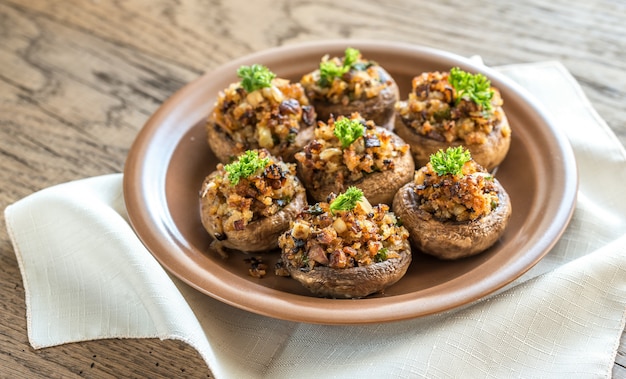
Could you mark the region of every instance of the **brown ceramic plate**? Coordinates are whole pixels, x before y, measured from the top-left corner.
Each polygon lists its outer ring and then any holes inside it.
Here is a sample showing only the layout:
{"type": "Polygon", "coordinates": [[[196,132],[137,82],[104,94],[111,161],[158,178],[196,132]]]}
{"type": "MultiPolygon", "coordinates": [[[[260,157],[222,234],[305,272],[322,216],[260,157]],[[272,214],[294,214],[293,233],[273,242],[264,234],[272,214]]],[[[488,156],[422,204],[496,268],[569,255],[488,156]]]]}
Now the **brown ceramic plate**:
{"type": "MultiPolygon", "coordinates": [[[[539,106],[522,89],[500,74],[456,55],[413,45],[380,41],[343,40],[308,43],[271,49],[235,60],[201,77],[183,88],[162,105],[140,132],[130,151],[125,168],[124,193],[131,223],[142,242],[166,269],[196,289],[230,305],[263,315],[294,321],[329,324],[355,324],[385,322],[418,317],[452,309],[484,297],[516,279],[538,262],[551,248],[562,234],[572,215],[577,189],[577,173],[573,153],[567,139],[556,130],[539,106]],[[501,91],[513,132],[510,152],[496,174],[509,193],[513,203],[513,215],[505,234],[497,244],[481,255],[452,262],[445,262],[416,253],[407,275],[381,295],[357,300],[326,299],[313,297],[294,280],[269,274],[263,279],[252,278],[247,274],[248,265],[243,254],[233,254],[226,261],[208,247],[211,241],[201,224],[198,211],[198,194],[203,178],[215,169],[216,161],[206,142],[204,122],[214,103],[217,92],[236,80],[236,69],[243,64],[261,63],[266,65],[279,76],[298,81],[301,75],[315,68],[324,54],[341,55],[347,46],[359,48],[365,57],[376,60],[392,74],[401,89],[401,97],[406,98],[412,77],[424,71],[447,70],[454,66],[485,74],[501,91]]],[[[267,254],[263,257],[272,266],[277,256],[267,254]]]]}

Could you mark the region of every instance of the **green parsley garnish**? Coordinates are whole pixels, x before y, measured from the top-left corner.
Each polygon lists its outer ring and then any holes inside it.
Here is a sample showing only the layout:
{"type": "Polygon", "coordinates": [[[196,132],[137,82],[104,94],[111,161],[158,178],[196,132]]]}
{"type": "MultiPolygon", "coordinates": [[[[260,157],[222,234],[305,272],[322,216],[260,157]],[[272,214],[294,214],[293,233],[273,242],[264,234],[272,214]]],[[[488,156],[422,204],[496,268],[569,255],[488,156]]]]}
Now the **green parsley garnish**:
{"type": "Polygon", "coordinates": [[[363,198],[363,193],[358,187],[350,186],[344,193],[337,196],[330,204],[330,210],[333,215],[335,211],[349,211],[355,208],[357,203],[363,198]]]}
{"type": "Polygon", "coordinates": [[[365,129],[364,125],[358,120],[352,119],[346,117],[342,117],[334,122],[334,134],[340,141],[342,145],[342,148],[346,148],[352,144],[355,140],[364,135],[365,129]]]}
{"type": "Polygon", "coordinates": [[[237,185],[242,178],[247,178],[253,175],[260,169],[265,167],[269,162],[269,158],[260,158],[258,152],[253,150],[248,150],[238,158],[238,160],[224,166],[224,168],[228,175],[228,179],[232,185],[237,185]]]}
{"type": "Polygon", "coordinates": [[[349,47],[345,50],[344,55],[344,59],[343,66],[346,67],[352,67],[353,64],[357,62],[358,58],[359,58],[360,52],[359,50],[354,48],[349,47]]]}
{"type": "Polygon", "coordinates": [[[352,66],[356,63],[358,59],[360,54],[359,50],[349,47],[344,51],[344,57],[342,65],[338,66],[334,61],[325,61],[320,63],[320,77],[319,84],[324,87],[329,86],[336,77],[340,77],[349,71],[352,66]]]}
{"type": "Polygon", "coordinates": [[[387,256],[388,248],[381,248],[375,256],[374,258],[375,262],[382,262],[386,260],[387,260],[387,256]]]}
{"type": "Polygon", "coordinates": [[[463,166],[465,163],[471,160],[471,153],[462,146],[455,147],[457,148],[448,147],[445,152],[441,149],[430,156],[430,162],[433,169],[440,177],[447,174],[457,175],[461,175],[463,166]]]}
{"type": "Polygon", "coordinates": [[[488,112],[492,107],[491,102],[494,92],[491,88],[491,83],[485,76],[479,73],[477,74],[472,74],[464,71],[457,67],[455,67],[450,70],[449,78],[448,80],[455,89],[457,93],[457,104],[462,99],[471,100],[488,112]]]}
{"type": "Polygon", "coordinates": [[[237,74],[241,81],[241,86],[248,92],[252,92],[259,89],[271,86],[271,81],[277,76],[265,66],[258,64],[254,64],[251,66],[242,66],[237,70],[237,74]]]}

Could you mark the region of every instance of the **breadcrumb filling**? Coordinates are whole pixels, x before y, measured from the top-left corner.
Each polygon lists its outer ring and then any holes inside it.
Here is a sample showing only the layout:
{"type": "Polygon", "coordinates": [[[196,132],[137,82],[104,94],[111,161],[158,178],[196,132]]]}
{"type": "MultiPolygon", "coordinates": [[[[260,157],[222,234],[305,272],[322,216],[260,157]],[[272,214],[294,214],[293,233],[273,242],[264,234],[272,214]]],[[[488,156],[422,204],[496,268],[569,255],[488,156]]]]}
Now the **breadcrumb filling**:
{"type": "Polygon", "coordinates": [[[295,159],[302,164],[305,169],[299,173],[304,176],[305,183],[309,183],[315,189],[323,187],[327,183],[353,183],[372,173],[393,170],[395,166],[395,160],[403,155],[409,148],[408,144],[396,144],[393,140],[391,134],[385,130],[377,127],[372,121],[362,119],[359,113],[353,113],[349,119],[360,121],[365,129],[363,135],[348,146],[344,148],[340,140],[334,135],[335,125],[335,120],[331,118],[327,123],[319,121],[314,131],[315,139],[306,145],[303,151],[295,154],[295,159]]]}
{"type": "MultiPolygon", "coordinates": [[[[355,100],[363,100],[376,97],[382,91],[389,87],[393,84],[392,80],[381,70],[379,65],[372,61],[366,60],[359,56],[358,60],[352,66],[347,72],[340,77],[336,77],[329,83],[325,85],[320,84],[321,72],[317,69],[303,76],[300,82],[304,88],[309,99],[314,102],[319,100],[334,104],[339,104],[346,105],[355,100]]],[[[322,58],[322,62],[332,61],[338,66],[343,65],[344,58],[336,57],[330,58],[327,54],[322,58]]]]}
{"type": "Polygon", "coordinates": [[[390,259],[399,258],[402,251],[407,245],[403,242],[408,239],[408,232],[398,221],[387,205],[383,204],[372,206],[366,200],[358,203],[354,210],[330,212],[330,202],[321,202],[310,206],[299,214],[289,230],[279,237],[279,246],[291,264],[305,271],[311,270],[317,266],[324,266],[339,269],[370,265],[390,259]]]}
{"type": "Polygon", "coordinates": [[[421,217],[427,219],[449,220],[461,222],[475,220],[492,212],[499,205],[498,190],[492,176],[479,165],[472,160],[463,164],[462,175],[447,174],[440,176],[434,171],[430,163],[416,171],[414,179],[416,197],[421,217]]]}
{"type": "MultiPolygon", "coordinates": [[[[405,124],[421,135],[443,142],[461,141],[466,145],[486,143],[488,134],[493,132],[503,119],[503,112],[501,107],[503,103],[500,93],[496,88],[492,87],[494,94],[491,100],[492,110],[486,111],[474,102],[466,99],[457,99],[457,92],[448,80],[449,72],[427,72],[413,78],[412,83],[412,89],[406,101],[400,101],[396,103],[396,110],[405,124]]],[[[510,126],[505,125],[499,131],[504,138],[511,134],[510,126]]]]}
{"type": "Polygon", "coordinates": [[[299,83],[290,83],[287,79],[275,78],[272,82],[271,86],[249,92],[242,87],[240,82],[233,83],[219,93],[210,118],[223,129],[227,136],[235,142],[237,150],[242,152],[249,149],[260,148],[267,148],[272,154],[280,156],[284,150],[294,142],[297,134],[301,128],[314,125],[316,117],[314,110],[299,83]]]}

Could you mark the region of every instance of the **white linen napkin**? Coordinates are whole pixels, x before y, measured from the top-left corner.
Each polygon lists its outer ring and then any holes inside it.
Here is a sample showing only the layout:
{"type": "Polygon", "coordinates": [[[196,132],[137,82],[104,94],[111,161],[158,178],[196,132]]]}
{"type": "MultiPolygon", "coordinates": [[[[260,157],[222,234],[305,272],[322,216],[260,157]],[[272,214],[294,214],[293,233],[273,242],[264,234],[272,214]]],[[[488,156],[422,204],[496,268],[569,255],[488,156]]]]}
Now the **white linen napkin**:
{"type": "Polygon", "coordinates": [[[234,308],[195,291],[177,279],[169,276],[139,241],[126,220],[120,174],[80,180],[45,189],[6,207],[5,219],[23,277],[26,299],[29,340],[34,349],[97,338],[132,338],[153,337],[184,340],[198,350],[216,378],[310,378],[418,377],[435,378],[464,377],[500,378],[504,377],[545,378],[551,377],[610,378],[625,319],[626,301],[626,203],[622,201],[622,185],[615,178],[626,178],[626,152],[602,119],[598,116],[571,75],[557,62],[503,66],[497,69],[525,87],[547,106],[557,125],[566,133],[575,150],[580,178],[577,208],[564,236],[540,263],[506,289],[464,308],[422,318],[392,323],[357,326],[327,326],[276,320],[234,308]]]}

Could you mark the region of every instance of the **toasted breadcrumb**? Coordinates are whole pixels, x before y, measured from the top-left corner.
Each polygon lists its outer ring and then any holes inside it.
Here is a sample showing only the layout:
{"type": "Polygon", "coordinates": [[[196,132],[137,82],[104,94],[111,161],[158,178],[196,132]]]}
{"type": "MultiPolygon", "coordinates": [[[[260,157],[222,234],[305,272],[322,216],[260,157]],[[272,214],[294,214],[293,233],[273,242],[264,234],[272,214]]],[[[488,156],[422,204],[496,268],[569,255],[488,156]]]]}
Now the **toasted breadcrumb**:
{"type": "Polygon", "coordinates": [[[219,93],[210,118],[213,122],[221,127],[230,139],[236,143],[237,151],[242,152],[249,149],[266,148],[273,154],[279,156],[294,142],[297,134],[304,127],[312,126],[316,118],[314,110],[299,83],[290,83],[287,79],[274,78],[271,86],[256,90],[248,93],[239,82],[234,83],[219,93]]]}
{"type": "MultiPolygon", "coordinates": [[[[487,142],[487,137],[502,120],[503,116],[502,106],[503,102],[498,89],[491,87],[494,93],[491,101],[492,111],[485,111],[472,101],[465,99],[460,99],[457,103],[457,94],[454,88],[448,81],[449,72],[426,72],[412,79],[412,90],[409,94],[407,101],[396,102],[396,111],[403,120],[418,133],[438,141],[449,142],[460,140],[466,145],[481,144],[487,142]]],[[[511,131],[507,124],[501,131],[504,137],[510,135],[511,131]]]]}
{"type": "Polygon", "coordinates": [[[394,169],[394,159],[404,154],[410,147],[406,144],[395,144],[390,133],[376,126],[372,121],[362,119],[359,113],[353,113],[350,118],[361,122],[365,128],[364,135],[356,139],[350,146],[343,148],[340,141],[334,134],[335,119],[331,119],[326,123],[319,121],[315,129],[315,139],[305,146],[304,151],[295,154],[295,158],[307,169],[299,173],[302,175],[310,175],[303,180],[314,188],[322,188],[326,182],[343,183],[355,182],[369,174],[394,169]]]}
{"type": "MultiPolygon", "coordinates": [[[[354,100],[361,99],[367,99],[376,97],[379,93],[393,84],[391,78],[381,77],[381,72],[380,67],[376,62],[364,59],[359,53],[359,57],[350,70],[340,77],[336,77],[327,85],[320,85],[320,78],[321,76],[319,68],[307,74],[302,77],[300,82],[305,89],[307,95],[311,101],[322,100],[329,103],[346,105],[354,100]]],[[[337,57],[330,57],[326,55],[322,58],[322,62],[332,61],[339,66],[343,65],[343,58],[337,57]]]]}
{"type": "Polygon", "coordinates": [[[440,176],[434,171],[430,163],[416,171],[414,179],[416,193],[419,204],[420,216],[427,219],[434,218],[441,220],[464,221],[475,220],[488,214],[498,206],[498,191],[492,176],[473,160],[463,164],[462,175],[456,175],[448,174],[440,176]]]}
{"type": "Polygon", "coordinates": [[[341,269],[374,264],[381,261],[400,257],[399,253],[406,247],[404,241],[408,239],[408,232],[398,221],[387,205],[383,204],[372,206],[366,200],[358,203],[354,210],[330,212],[330,202],[320,202],[303,211],[291,225],[290,229],[279,237],[279,246],[286,255],[291,264],[306,271],[318,266],[325,266],[341,269]]]}

